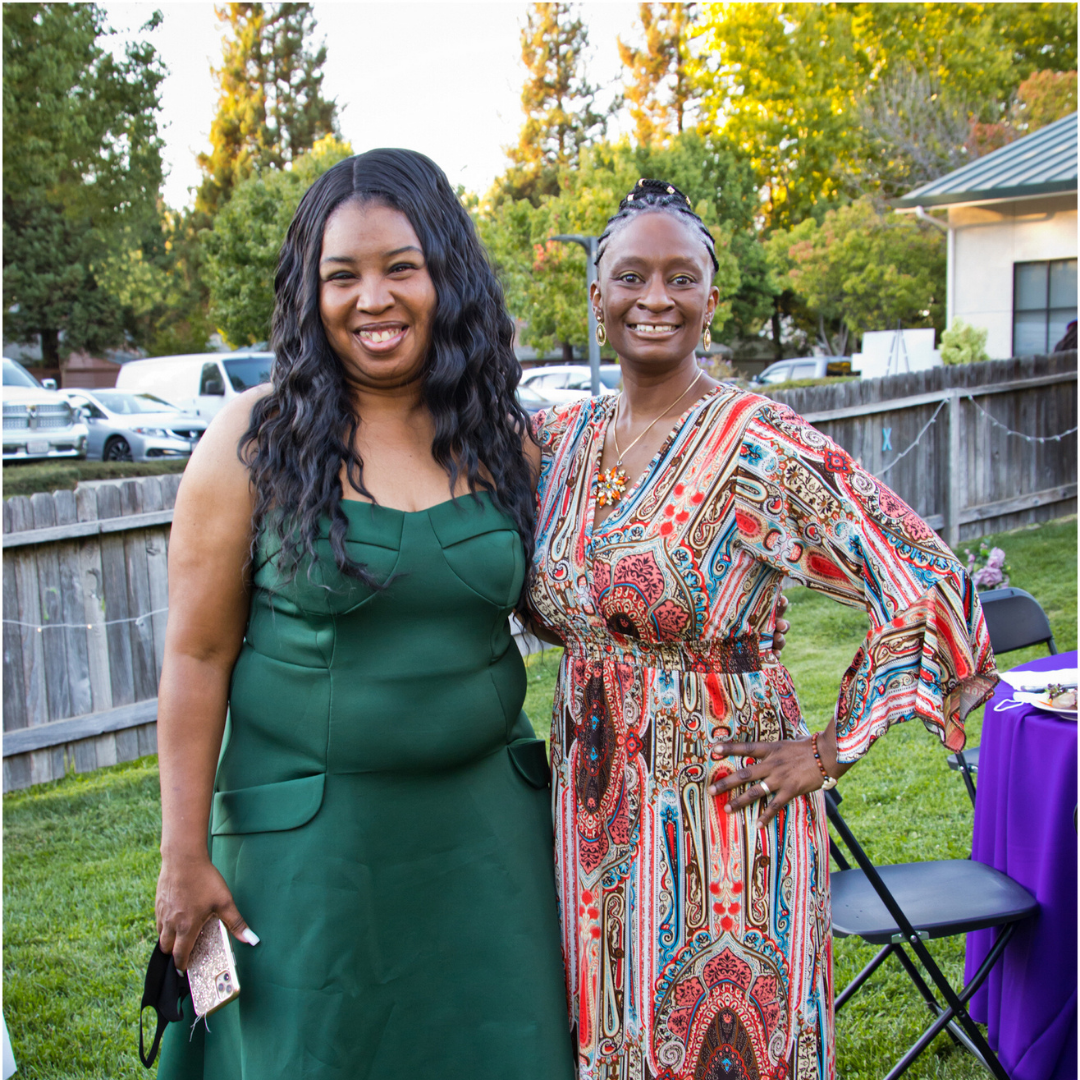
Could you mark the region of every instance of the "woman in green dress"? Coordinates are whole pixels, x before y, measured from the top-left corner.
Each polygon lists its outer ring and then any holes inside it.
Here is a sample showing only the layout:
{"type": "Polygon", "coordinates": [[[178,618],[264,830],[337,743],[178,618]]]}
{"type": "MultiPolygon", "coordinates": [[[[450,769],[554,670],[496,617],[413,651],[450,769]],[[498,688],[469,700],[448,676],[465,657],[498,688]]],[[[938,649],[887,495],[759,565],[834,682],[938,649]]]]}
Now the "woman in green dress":
{"type": "Polygon", "coordinates": [[[573,1074],[555,896],[546,757],[521,711],[526,677],[506,619],[520,598],[531,540],[533,504],[524,415],[513,397],[518,371],[501,293],[468,218],[441,171],[422,154],[378,149],[335,166],[306,193],[283,246],[275,287],[273,380],[222,410],[193,456],[178,496],[170,546],[170,612],[158,722],[163,822],[157,921],[161,945],[182,971],[203,921],[216,913],[235,937],[241,997],[189,1031],[193,1016],[167,1032],[159,1073],[162,1078],[333,1080],[507,1080],[564,1080],[573,1074]]]}

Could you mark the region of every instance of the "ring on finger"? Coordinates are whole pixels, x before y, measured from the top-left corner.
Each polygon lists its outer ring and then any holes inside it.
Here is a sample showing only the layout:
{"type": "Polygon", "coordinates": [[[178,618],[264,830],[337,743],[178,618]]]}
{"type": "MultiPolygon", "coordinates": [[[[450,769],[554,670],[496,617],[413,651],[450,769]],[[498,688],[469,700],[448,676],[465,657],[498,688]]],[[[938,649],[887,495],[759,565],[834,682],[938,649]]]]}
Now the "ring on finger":
{"type": "Polygon", "coordinates": [[[759,786],[764,794],[767,799],[772,793],[766,782],[763,780],[759,781],[759,786]]]}

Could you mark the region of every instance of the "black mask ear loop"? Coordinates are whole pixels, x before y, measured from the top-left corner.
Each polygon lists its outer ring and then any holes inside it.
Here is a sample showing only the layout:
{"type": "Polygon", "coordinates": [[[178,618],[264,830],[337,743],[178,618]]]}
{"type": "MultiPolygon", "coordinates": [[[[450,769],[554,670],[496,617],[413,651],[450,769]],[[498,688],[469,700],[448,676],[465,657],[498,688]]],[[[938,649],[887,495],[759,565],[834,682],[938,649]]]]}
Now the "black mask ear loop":
{"type": "Polygon", "coordinates": [[[181,1001],[189,992],[186,976],[177,971],[173,957],[162,952],[159,944],[155,944],[147,969],[140,1011],[139,1054],[143,1065],[149,1069],[155,1061],[164,1030],[168,1023],[180,1021],[183,1016],[181,1001]],[[157,1014],[157,1024],[153,1040],[148,1055],[144,1048],[143,1011],[149,1007],[153,1008],[157,1014]]]}

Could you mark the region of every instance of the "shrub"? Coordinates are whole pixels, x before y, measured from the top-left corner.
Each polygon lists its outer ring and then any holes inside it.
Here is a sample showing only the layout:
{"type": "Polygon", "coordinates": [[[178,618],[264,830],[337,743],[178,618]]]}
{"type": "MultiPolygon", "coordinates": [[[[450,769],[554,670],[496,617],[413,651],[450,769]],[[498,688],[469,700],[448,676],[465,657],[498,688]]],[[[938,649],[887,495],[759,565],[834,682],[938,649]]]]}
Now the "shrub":
{"type": "Polygon", "coordinates": [[[3,494],[5,498],[18,495],[25,496],[40,492],[49,494],[57,490],[74,490],[79,482],[93,480],[114,480],[172,473],[184,471],[188,458],[157,462],[107,462],[88,460],[62,459],[10,464],[3,466],[3,494]]]}
{"type": "Polygon", "coordinates": [[[945,331],[942,336],[940,353],[943,364],[962,364],[983,361],[989,359],[985,346],[989,330],[972,327],[960,320],[955,320],[951,328],[945,331]]]}

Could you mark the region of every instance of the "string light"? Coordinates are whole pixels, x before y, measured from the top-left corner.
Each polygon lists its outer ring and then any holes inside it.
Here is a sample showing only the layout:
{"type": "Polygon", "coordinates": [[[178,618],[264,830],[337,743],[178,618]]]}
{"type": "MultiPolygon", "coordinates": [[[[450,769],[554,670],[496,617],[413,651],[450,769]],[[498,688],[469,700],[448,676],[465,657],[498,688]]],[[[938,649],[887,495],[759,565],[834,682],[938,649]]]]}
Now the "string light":
{"type": "Polygon", "coordinates": [[[1058,442],[1070,435],[1074,434],[1079,430],[1076,426],[1066,431],[1053,436],[1040,437],[1032,436],[1012,430],[992,416],[989,412],[977,403],[971,395],[966,395],[966,400],[970,401],[974,406],[996,426],[1005,431],[1008,435],[1021,438],[1030,443],[1039,443],[1058,442]]]}
{"type": "Polygon", "coordinates": [[[947,403],[947,400],[943,400],[939,405],[930,419],[921,430],[913,442],[903,451],[896,456],[893,461],[883,468],[878,475],[882,477],[905,456],[919,444],[923,437],[929,429],[935,422],[939,414],[947,403]]]}
{"type": "MultiPolygon", "coordinates": [[[[3,624],[25,628],[41,633],[45,629],[64,629],[91,630],[95,629],[95,625],[87,623],[57,623],[51,622],[44,624],[29,623],[10,619],[2,619],[3,624]]],[[[156,615],[167,613],[169,607],[162,607],[142,614],[138,616],[109,620],[96,625],[99,627],[105,627],[129,623],[134,623],[141,627],[145,620],[149,619],[156,615]]]]}
{"type": "MultiPolygon", "coordinates": [[[[1033,436],[1010,429],[994,417],[976,401],[971,394],[961,396],[961,400],[967,400],[996,426],[1006,432],[1007,435],[1020,438],[1031,444],[1043,444],[1051,442],[1058,442],[1079,431],[1077,426],[1053,436],[1033,436]]],[[[930,420],[926,423],[912,443],[877,474],[882,477],[919,444],[928,430],[935,422],[949,399],[941,401],[930,420]]]]}

